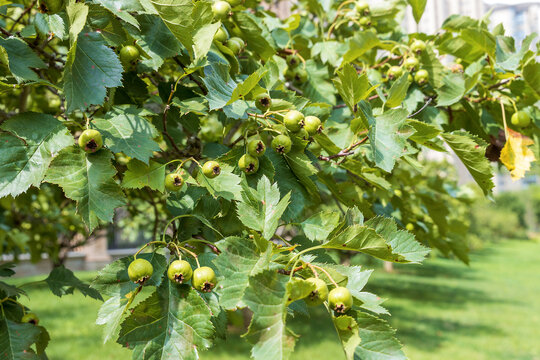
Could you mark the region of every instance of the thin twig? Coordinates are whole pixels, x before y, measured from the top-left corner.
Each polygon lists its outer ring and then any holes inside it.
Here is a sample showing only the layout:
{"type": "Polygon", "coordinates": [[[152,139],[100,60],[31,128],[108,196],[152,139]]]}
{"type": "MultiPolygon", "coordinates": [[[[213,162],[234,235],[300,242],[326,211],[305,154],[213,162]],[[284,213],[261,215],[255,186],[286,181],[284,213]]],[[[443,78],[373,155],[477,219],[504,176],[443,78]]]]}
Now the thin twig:
{"type": "Polygon", "coordinates": [[[31,10],[35,5],[37,1],[35,0],[29,5],[29,7],[25,9],[15,21],[12,25],[9,31],[13,31],[15,27],[26,14],[31,11],[31,10]]]}
{"type": "MultiPolygon", "coordinates": [[[[203,94],[203,95],[207,95],[208,91],[207,90],[202,83],[193,76],[191,75],[193,74],[188,74],[188,77],[196,84],[197,84],[203,94]]],[[[176,63],[181,66],[184,72],[185,72],[185,67],[181,61],[176,57],[173,58],[176,63]]]]}
{"type": "Polygon", "coordinates": [[[329,161],[335,158],[344,157],[354,154],[354,149],[368,140],[368,136],[365,136],[365,137],[353,144],[346,148],[341,150],[339,153],[332,155],[326,156],[320,155],[318,158],[323,161],[329,161]]]}
{"type": "Polygon", "coordinates": [[[434,97],[430,97],[422,107],[416,112],[407,116],[407,118],[411,118],[419,114],[420,113],[433,101],[434,97]]]}
{"type": "Polygon", "coordinates": [[[277,272],[281,274],[288,275],[290,275],[292,271],[292,273],[294,273],[303,269],[305,268],[303,267],[305,266],[301,265],[292,270],[278,269],[277,272]]]}

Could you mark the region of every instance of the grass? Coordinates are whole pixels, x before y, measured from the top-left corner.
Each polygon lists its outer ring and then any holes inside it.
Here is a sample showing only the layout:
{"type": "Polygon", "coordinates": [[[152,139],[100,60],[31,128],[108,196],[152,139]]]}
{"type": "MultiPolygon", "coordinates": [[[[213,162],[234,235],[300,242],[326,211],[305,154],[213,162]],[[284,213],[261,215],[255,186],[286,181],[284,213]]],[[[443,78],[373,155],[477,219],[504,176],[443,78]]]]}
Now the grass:
{"type": "MultiPolygon", "coordinates": [[[[385,303],[393,316],[387,318],[398,331],[397,335],[404,345],[405,352],[411,359],[420,360],[426,359],[451,360],[457,359],[492,360],[502,359],[523,360],[540,360],[540,278],[540,263],[537,255],[540,251],[540,244],[532,242],[506,241],[472,255],[470,268],[454,260],[434,259],[426,261],[424,265],[396,266],[396,273],[375,272],[366,289],[390,300],[385,303]]],[[[28,289],[31,300],[22,301],[40,315],[42,324],[48,328],[53,339],[48,348],[50,360],[71,359],[83,360],[104,359],[128,359],[131,355],[129,351],[114,343],[101,344],[101,329],[94,323],[100,303],[79,294],[57,298],[44,287],[28,289]]],[[[332,356],[336,360],[344,358],[340,345],[328,317],[319,309],[312,314],[311,319],[297,318],[291,321],[293,330],[300,336],[293,359],[300,360],[332,356]]],[[[250,346],[238,335],[234,335],[226,342],[219,342],[211,352],[202,353],[202,360],[227,360],[248,359],[250,346]]],[[[81,278],[88,280],[94,276],[90,273],[81,273],[81,278]]],[[[14,279],[18,283],[36,279],[14,279]]]]}

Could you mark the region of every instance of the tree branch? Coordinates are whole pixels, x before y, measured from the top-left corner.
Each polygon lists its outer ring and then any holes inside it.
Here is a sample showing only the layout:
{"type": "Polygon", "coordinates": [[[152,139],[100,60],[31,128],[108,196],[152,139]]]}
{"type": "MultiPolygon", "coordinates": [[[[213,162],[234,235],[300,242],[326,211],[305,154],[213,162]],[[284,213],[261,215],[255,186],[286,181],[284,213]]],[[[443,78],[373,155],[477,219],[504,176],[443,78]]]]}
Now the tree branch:
{"type": "MultiPolygon", "coordinates": [[[[344,157],[354,154],[354,149],[368,140],[368,136],[365,136],[365,137],[358,141],[352,144],[348,147],[344,149],[342,149],[339,153],[332,155],[326,156],[320,155],[318,158],[323,161],[329,161],[335,158],[344,157]]],[[[367,134],[367,131],[362,132],[367,134]]]]}

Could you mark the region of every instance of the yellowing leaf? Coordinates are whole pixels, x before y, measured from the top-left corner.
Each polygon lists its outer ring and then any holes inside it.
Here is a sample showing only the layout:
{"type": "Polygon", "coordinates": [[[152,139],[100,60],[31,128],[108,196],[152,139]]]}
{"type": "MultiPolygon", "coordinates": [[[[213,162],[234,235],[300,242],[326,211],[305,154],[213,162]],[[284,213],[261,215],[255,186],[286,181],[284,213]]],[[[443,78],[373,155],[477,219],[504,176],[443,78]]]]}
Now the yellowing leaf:
{"type": "Polygon", "coordinates": [[[512,130],[508,128],[507,131],[508,136],[507,141],[501,152],[500,161],[507,167],[511,174],[512,180],[517,180],[524,177],[525,173],[530,169],[530,163],[536,160],[532,151],[527,147],[535,143],[532,140],[518,132],[512,130]]]}

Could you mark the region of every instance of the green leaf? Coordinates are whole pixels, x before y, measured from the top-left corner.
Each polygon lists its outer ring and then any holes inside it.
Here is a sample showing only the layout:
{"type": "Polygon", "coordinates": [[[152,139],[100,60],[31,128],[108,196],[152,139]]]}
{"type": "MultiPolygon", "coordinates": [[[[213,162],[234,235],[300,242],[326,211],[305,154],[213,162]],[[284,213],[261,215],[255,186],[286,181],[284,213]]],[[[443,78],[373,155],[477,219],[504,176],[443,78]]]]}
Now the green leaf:
{"type": "Polygon", "coordinates": [[[135,0],[124,0],[120,2],[113,0],[96,0],[96,2],[124,21],[138,28],[139,28],[139,24],[135,17],[134,17],[129,13],[138,12],[143,12],[144,10],[139,1],[135,0]]]}
{"type": "Polygon", "coordinates": [[[494,184],[492,180],[493,176],[493,169],[485,156],[486,146],[487,146],[483,140],[466,132],[458,131],[456,132],[448,133],[444,133],[441,135],[444,140],[461,160],[477,183],[483,191],[485,195],[491,194],[494,184]]]}
{"type": "Polygon", "coordinates": [[[434,51],[430,44],[427,44],[425,51],[423,51],[419,60],[422,65],[422,69],[424,69],[428,72],[429,76],[429,84],[436,88],[443,86],[443,80],[446,72],[444,67],[441,63],[437,55],[434,51]]]}
{"type": "Polygon", "coordinates": [[[66,10],[69,20],[70,24],[69,29],[70,40],[70,44],[76,43],[78,36],[83,29],[84,28],[89,10],[89,7],[85,3],[79,2],[70,2],[66,5],[66,10]]]}
{"type": "Polygon", "coordinates": [[[304,233],[310,240],[315,241],[324,241],[328,236],[337,226],[339,224],[340,218],[339,214],[336,212],[327,210],[315,214],[300,224],[304,233]]]}
{"type": "Polygon", "coordinates": [[[148,165],[138,160],[134,159],[127,163],[127,168],[122,181],[122,186],[125,188],[140,189],[146,186],[153,190],[157,190],[164,193],[165,165],[151,160],[148,165]]]}
{"type": "Polygon", "coordinates": [[[407,91],[411,83],[408,78],[410,74],[406,71],[400,78],[393,83],[389,91],[387,99],[385,105],[386,107],[393,108],[401,105],[401,104],[407,95],[407,91]]]}
{"type": "Polygon", "coordinates": [[[115,106],[106,114],[104,118],[96,118],[92,120],[92,124],[100,131],[103,137],[105,145],[114,152],[122,152],[126,155],[140,160],[145,163],[148,163],[150,157],[152,157],[154,151],[160,151],[159,145],[153,139],[159,135],[158,130],[148,121],[143,116],[153,114],[146,110],[137,108],[131,105],[123,105],[119,106],[115,106]]]}
{"type": "Polygon", "coordinates": [[[251,74],[241,83],[237,85],[232,94],[230,99],[226,105],[230,105],[237,100],[247,95],[259,82],[262,78],[267,72],[266,68],[261,67],[256,71],[251,74]]]}
{"type": "Polygon", "coordinates": [[[219,109],[225,106],[233,96],[233,93],[237,86],[237,83],[229,76],[229,66],[222,63],[214,63],[205,67],[204,71],[205,75],[203,81],[208,91],[206,98],[208,101],[210,111],[211,110],[219,109]]]}
{"type": "Polygon", "coordinates": [[[118,343],[134,348],[133,359],[142,360],[185,360],[198,359],[198,351],[208,348],[211,344],[211,340],[214,330],[211,320],[211,313],[209,307],[197,292],[188,285],[178,285],[170,281],[164,281],[151,296],[135,307],[130,315],[122,324],[119,336],[118,343]]]}
{"type": "Polygon", "coordinates": [[[98,291],[89,287],[91,286],[84,283],[75,276],[71,270],[67,269],[62,265],[54,268],[45,280],[53,294],[60,297],[68,294],[72,294],[75,289],[79,290],[84,296],[89,296],[92,298],[103,301],[103,299],[98,291]]]}
{"type": "Polygon", "coordinates": [[[359,31],[355,33],[354,37],[349,40],[349,47],[348,51],[344,54],[344,62],[347,63],[352,62],[359,57],[363,55],[368,51],[380,44],[380,40],[374,32],[368,31],[359,31]]]}
{"type": "Polygon", "coordinates": [[[52,116],[43,114],[31,113],[24,113],[14,116],[4,122],[0,127],[4,132],[0,132],[0,152],[2,156],[2,163],[0,167],[0,198],[8,195],[15,196],[25,191],[31,186],[39,186],[53,158],[59,151],[73,143],[73,138],[66,127],[59,121],[52,116]]]}
{"type": "Polygon", "coordinates": [[[466,91],[465,84],[465,80],[463,75],[455,73],[451,73],[443,78],[443,84],[440,88],[436,89],[437,95],[437,106],[441,107],[453,105],[461,100],[466,91]]]}
{"type": "MultiPolygon", "coordinates": [[[[101,270],[93,281],[91,287],[97,290],[104,295],[109,296],[114,296],[123,297],[136,289],[139,286],[130,280],[127,271],[129,264],[134,260],[134,256],[128,256],[117,260],[111,263],[101,270]]],[[[151,262],[154,270],[152,277],[145,282],[145,286],[160,286],[164,272],[167,267],[167,260],[163,255],[153,252],[140,254],[136,257],[142,258],[151,262]]]]}
{"type": "Polygon", "coordinates": [[[359,75],[353,65],[348,64],[343,67],[343,69],[337,72],[338,78],[334,79],[334,84],[340,95],[351,110],[351,111],[356,112],[356,106],[358,102],[368,97],[375,87],[371,87],[368,79],[365,73],[359,75]]]}
{"type": "Polygon", "coordinates": [[[297,277],[293,277],[286,285],[287,298],[287,302],[289,303],[306,298],[312,292],[316,289],[314,284],[303,279],[297,277]]]}
{"type": "Polygon", "coordinates": [[[64,93],[66,97],[67,107],[67,111],[71,112],[75,110],[83,110],[91,105],[101,105],[105,98],[107,88],[122,86],[121,82],[123,69],[118,58],[112,49],[107,47],[101,36],[96,33],[92,32],[79,35],[78,39],[73,45],[69,52],[64,72],[64,93]]]}
{"type": "Polygon", "coordinates": [[[410,5],[411,5],[414,19],[415,19],[416,23],[419,23],[421,19],[425,9],[427,2],[427,0],[407,0],[410,5]]]}
{"type": "Polygon", "coordinates": [[[514,49],[509,49],[504,39],[510,39],[513,46],[514,40],[515,39],[511,38],[502,36],[497,36],[496,41],[496,59],[497,65],[501,67],[506,70],[514,71],[518,68],[521,61],[529,49],[532,42],[537,37],[537,33],[533,33],[525,38],[522,42],[520,50],[516,52],[514,49]]]}
{"type": "Polygon", "coordinates": [[[2,357],[2,359],[13,360],[38,359],[36,355],[28,351],[31,345],[35,343],[39,340],[39,336],[41,332],[39,328],[32,324],[26,323],[17,323],[8,319],[4,316],[0,316],[0,346],[2,357]]]}
{"type": "Polygon", "coordinates": [[[323,248],[344,250],[362,252],[384,260],[398,262],[407,262],[404,257],[397,254],[393,254],[392,247],[385,242],[384,238],[377,234],[375,230],[366,226],[356,225],[352,225],[325,243],[321,245],[323,248]]]}
{"type": "Polygon", "coordinates": [[[495,57],[496,45],[496,41],[494,36],[486,30],[483,29],[473,28],[462,29],[460,37],[468,43],[480,49],[494,59],[495,57]]]}
{"type": "Polygon", "coordinates": [[[332,104],[336,104],[336,98],[334,92],[334,88],[329,80],[328,70],[326,66],[317,63],[312,59],[306,60],[306,66],[305,68],[308,75],[308,81],[307,86],[304,92],[304,96],[309,98],[314,102],[320,102],[332,104]]]}
{"type": "Polygon", "coordinates": [[[273,186],[265,175],[259,181],[257,185],[257,190],[245,186],[242,193],[242,200],[237,205],[238,216],[244,225],[261,233],[266,240],[270,240],[273,236],[278,226],[279,221],[286,208],[289,203],[290,197],[290,192],[280,200],[280,194],[278,186],[275,182],[273,186]]]}
{"type": "Polygon", "coordinates": [[[244,293],[249,285],[249,278],[256,275],[264,270],[268,268],[272,254],[271,247],[268,247],[268,251],[260,254],[254,240],[237,237],[230,237],[221,241],[218,245],[222,253],[213,261],[223,278],[219,280],[220,285],[217,291],[220,298],[220,303],[225,309],[232,310],[246,306],[243,300],[244,293]]]}
{"type": "Polygon", "coordinates": [[[219,176],[213,179],[205,177],[201,170],[197,175],[197,183],[207,189],[210,194],[216,197],[219,196],[227,200],[240,200],[242,188],[240,184],[241,180],[240,176],[233,173],[231,168],[223,167],[219,176]]]}
{"type": "Polygon", "coordinates": [[[38,76],[31,68],[35,68],[42,69],[46,67],[45,63],[36,55],[24,41],[18,38],[9,37],[8,39],[0,38],[0,46],[4,48],[7,53],[10,70],[15,77],[18,83],[30,80],[34,81],[39,79],[38,76]]]}
{"type": "Polygon", "coordinates": [[[47,15],[49,14],[36,13],[34,20],[34,24],[38,33],[45,36],[53,35],[59,38],[59,39],[63,39],[65,35],[65,26],[63,18],[59,14],[47,15]]]}
{"type": "Polygon", "coordinates": [[[263,22],[250,13],[242,11],[235,11],[233,15],[234,22],[240,29],[244,38],[247,43],[247,48],[259,56],[264,60],[267,60],[273,56],[275,52],[275,45],[272,37],[263,22]]]}
{"type": "Polygon", "coordinates": [[[100,325],[104,325],[103,342],[104,343],[114,338],[118,335],[119,327],[125,311],[124,312],[125,307],[128,302],[127,298],[123,298],[119,296],[113,296],[103,303],[98,312],[98,315],[96,320],[96,324],[100,325]]]}
{"type": "Polygon", "coordinates": [[[2,298],[9,297],[15,297],[20,295],[24,295],[27,296],[26,292],[20,288],[17,287],[6,283],[1,281],[0,282],[0,294],[2,298]]]}
{"type": "Polygon", "coordinates": [[[78,145],[63,149],[51,163],[50,167],[46,174],[45,181],[58,185],[63,188],[65,196],[77,202],[77,211],[82,217],[85,223],[91,231],[99,224],[99,220],[110,222],[114,214],[114,209],[125,204],[124,195],[120,187],[113,178],[117,171],[111,164],[111,153],[103,149],[93,154],[87,154],[78,145]]]}
{"type": "Polygon", "coordinates": [[[415,238],[413,234],[403,230],[398,230],[395,221],[389,218],[381,217],[380,216],[371,219],[366,222],[365,225],[373,228],[379,235],[385,239],[386,243],[392,247],[392,251],[401,255],[407,262],[418,263],[422,262],[430,251],[430,248],[425,247],[415,240],[415,238]]]}
{"type": "MultiPolygon", "coordinates": [[[[402,130],[407,118],[407,111],[403,109],[392,109],[376,117],[376,121],[370,120],[370,129],[368,134],[375,161],[376,166],[388,172],[391,172],[397,159],[406,154],[404,150],[407,138],[413,134],[409,129],[402,130]]],[[[370,115],[368,119],[372,118],[370,115]]]]}
{"type": "Polygon", "coordinates": [[[293,147],[293,150],[288,153],[284,156],[290,168],[304,187],[311,197],[311,200],[316,203],[320,202],[320,194],[318,188],[310,177],[311,176],[317,173],[317,169],[312,165],[311,161],[304,152],[303,150],[298,150],[293,147]]]}
{"type": "Polygon", "coordinates": [[[530,62],[525,66],[523,68],[523,78],[526,83],[532,88],[535,93],[537,99],[540,99],[540,63],[536,62],[530,62]]]}
{"type": "Polygon", "coordinates": [[[360,343],[361,339],[358,332],[358,326],[355,319],[348,315],[342,315],[337,317],[332,317],[334,323],[339,337],[343,347],[347,360],[354,360],[354,354],[355,350],[360,343]],[[344,324],[346,324],[348,328],[342,329],[344,328],[344,324]]]}
{"type": "Polygon", "coordinates": [[[244,335],[248,341],[254,345],[251,352],[252,356],[255,360],[282,359],[287,359],[294,347],[294,338],[288,335],[286,331],[287,298],[286,285],[288,278],[287,276],[280,275],[274,270],[267,270],[254,276],[249,279],[250,286],[247,289],[244,297],[244,301],[253,313],[252,319],[247,332],[244,335]]]}
{"type": "Polygon", "coordinates": [[[354,317],[358,325],[359,333],[361,340],[360,344],[356,347],[354,359],[378,360],[380,359],[389,360],[406,360],[407,358],[401,349],[401,345],[395,337],[395,330],[390,327],[387,322],[372,315],[362,312],[351,312],[350,315],[354,317]]]}
{"type": "Polygon", "coordinates": [[[423,145],[427,143],[430,140],[437,137],[441,133],[440,129],[433,125],[422,122],[414,119],[407,120],[407,124],[412,126],[414,128],[415,132],[409,139],[423,145]]]}

